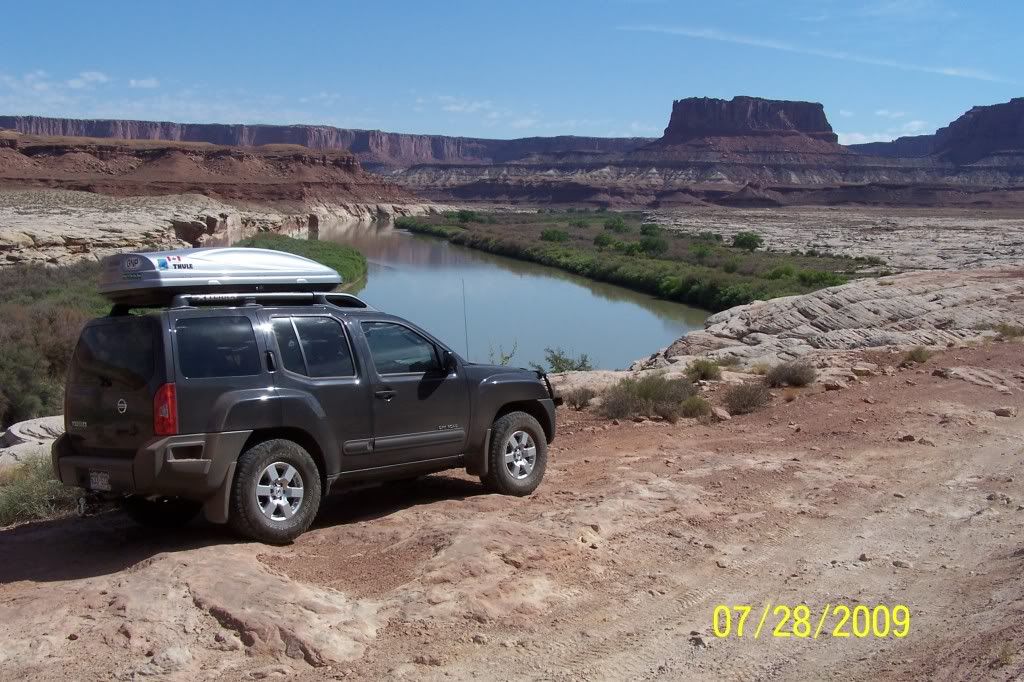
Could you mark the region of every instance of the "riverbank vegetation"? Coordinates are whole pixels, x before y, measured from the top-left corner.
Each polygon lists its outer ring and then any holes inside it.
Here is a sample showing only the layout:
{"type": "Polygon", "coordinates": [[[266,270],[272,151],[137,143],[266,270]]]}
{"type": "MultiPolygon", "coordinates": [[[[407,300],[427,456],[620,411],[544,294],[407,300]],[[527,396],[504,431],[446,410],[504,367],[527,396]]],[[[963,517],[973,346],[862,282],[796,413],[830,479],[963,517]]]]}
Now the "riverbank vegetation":
{"type": "MultiPolygon", "coordinates": [[[[102,266],[98,261],[83,261],[63,266],[24,264],[0,268],[0,291],[5,292],[0,307],[0,429],[22,420],[59,413],[62,407],[65,372],[82,326],[88,319],[105,315],[111,306],[96,290],[102,266]]],[[[353,248],[333,243],[295,239],[275,234],[264,234],[245,241],[241,245],[285,251],[310,258],[339,271],[345,283],[357,282],[366,276],[367,264],[365,257],[353,248]]]]}
{"type": "Polygon", "coordinates": [[[644,222],[642,214],[574,210],[531,213],[489,213],[468,210],[414,218],[399,218],[395,226],[414,232],[440,237],[461,245],[501,255],[532,261],[671,300],[717,311],[755,300],[802,293],[843,283],[854,277],[876,274],[879,262],[814,253],[775,252],[755,230],[742,232],[729,242],[713,232],[687,233],[644,222]]]}

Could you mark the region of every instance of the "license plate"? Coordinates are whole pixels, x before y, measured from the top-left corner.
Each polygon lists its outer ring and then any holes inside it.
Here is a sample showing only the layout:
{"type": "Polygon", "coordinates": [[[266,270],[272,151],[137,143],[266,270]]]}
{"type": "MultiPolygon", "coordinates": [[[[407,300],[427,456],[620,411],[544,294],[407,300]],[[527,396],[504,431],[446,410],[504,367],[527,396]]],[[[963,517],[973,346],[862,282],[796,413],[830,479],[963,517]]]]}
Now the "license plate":
{"type": "Polygon", "coordinates": [[[89,489],[96,491],[111,491],[110,477],[109,472],[101,471],[89,471],[89,489]]]}

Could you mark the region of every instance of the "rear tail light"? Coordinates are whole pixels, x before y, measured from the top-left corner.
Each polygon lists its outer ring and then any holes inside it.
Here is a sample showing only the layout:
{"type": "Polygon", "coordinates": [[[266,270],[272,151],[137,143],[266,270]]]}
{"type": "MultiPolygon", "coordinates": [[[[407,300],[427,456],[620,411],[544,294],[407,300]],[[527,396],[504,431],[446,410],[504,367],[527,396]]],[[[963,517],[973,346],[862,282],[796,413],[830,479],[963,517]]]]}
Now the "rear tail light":
{"type": "Polygon", "coordinates": [[[176,435],[178,431],[178,414],[176,396],[176,388],[174,383],[166,383],[159,388],[154,397],[153,412],[153,426],[154,434],[160,436],[176,435]]]}

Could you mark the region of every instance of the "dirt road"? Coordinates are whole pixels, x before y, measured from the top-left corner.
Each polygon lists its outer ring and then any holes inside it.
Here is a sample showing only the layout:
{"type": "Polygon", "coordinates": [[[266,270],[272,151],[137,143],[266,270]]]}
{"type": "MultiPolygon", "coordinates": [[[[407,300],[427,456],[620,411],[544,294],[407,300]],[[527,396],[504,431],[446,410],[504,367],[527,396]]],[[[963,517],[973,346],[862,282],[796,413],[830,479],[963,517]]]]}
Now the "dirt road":
{"type": "MultiPolygon", "coordinates": [[[[758,413],[717,424],[607,423],[593,415],[565,410],[544,486],[529,500],[488,496],[468,477],[444,476],[331,498],[313,530],[287,548],[235,543],[218,529],[201,525],[160,538],[134,527],[117,513],[0,530],[0,666],[6,679],[165,677],[169,679],[224,678],[607,679],[1013,679],[1024,674],[1024,490],[1024,345],[994,342],[983,347],[945,351],[919,367],[866,378],[844,390],[807,389],[758,413]],[[827,604],[908,606],[913,617],[906,638],[757,638],[716,638],[710,625],[716,604],[807,604],[815,615],[827,604]]],[[[873,352],[864,357],[885,366],[897,357],[873,352]]]]}

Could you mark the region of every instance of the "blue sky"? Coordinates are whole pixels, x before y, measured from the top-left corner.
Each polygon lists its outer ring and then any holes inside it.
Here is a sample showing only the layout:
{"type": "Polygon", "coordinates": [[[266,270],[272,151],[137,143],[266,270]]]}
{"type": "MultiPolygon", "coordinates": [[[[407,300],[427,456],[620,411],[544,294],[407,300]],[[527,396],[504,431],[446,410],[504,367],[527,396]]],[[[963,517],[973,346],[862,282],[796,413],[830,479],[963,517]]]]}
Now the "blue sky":
{"type": "Polygon", "coordinates": [[[0,113],[101,118],[132,118],[200,122],[307,123],[408,132],[494,137],[568,134],[608,136],[659,136],[667,123],[672,100],[690,96],[732,97],[737,94],[820,101],[843,142],[860,142],[933,131],[974,105],[1001,102],[1024,94],[1024,55],[1019,27],[1024,26],[1024,3],[1008,0],[970,3],[935,0],[687,2],[631,0],[476,2],[330,2],[274,3],[250,2],[27,2],[6,4],[0,56],[0,113]]]}

